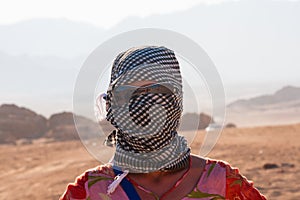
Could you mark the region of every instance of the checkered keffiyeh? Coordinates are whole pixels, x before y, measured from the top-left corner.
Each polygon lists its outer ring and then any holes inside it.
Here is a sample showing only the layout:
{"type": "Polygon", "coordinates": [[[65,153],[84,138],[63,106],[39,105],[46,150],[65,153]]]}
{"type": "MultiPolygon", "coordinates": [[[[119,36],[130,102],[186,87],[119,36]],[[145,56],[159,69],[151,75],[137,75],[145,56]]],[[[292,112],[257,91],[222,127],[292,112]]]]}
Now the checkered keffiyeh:
{"type": "Polygon", "coordinates": [[[164,94],[146,93],[128,99],[128,103],[116,106],[113,91],[108,91],[106,100],[108,107],[106,119],[116,128],[106,139],[106,145],[110,146],[116,144],[116,151],[113,162],[114,165],[123,169],[138,173],[146,173],[151,171],[180,169],[188,164],[190,150],[184,137],[177,135],[177,130],[182,112],[182,81],[178,62],[173,51],[165,47],[149,46],[145,46],[130,49],[119,54],[115,60],[112,67],[110,85],[112,89],[138,81],[153,81],[162,85],[167,84],[172,86],[171,90],[173,94],[164,94]]]}

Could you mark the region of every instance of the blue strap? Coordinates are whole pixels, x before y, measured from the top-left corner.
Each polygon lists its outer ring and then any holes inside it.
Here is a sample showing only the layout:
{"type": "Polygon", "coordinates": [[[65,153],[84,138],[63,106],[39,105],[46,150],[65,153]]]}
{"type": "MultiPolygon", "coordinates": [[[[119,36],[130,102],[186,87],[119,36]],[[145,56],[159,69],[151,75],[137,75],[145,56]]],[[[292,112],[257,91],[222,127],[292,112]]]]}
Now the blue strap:
{"type": "MultiPolygon", "coordinates": [[[[121,181],[121,183],[120,184],[128,197],[131,200],[141,200],[138,194],[132,184],[125,178],[121,181]]],[[[123,172],[116,169],[113,169],[115,174],[115,175],[122,174],[123,172]]]]}

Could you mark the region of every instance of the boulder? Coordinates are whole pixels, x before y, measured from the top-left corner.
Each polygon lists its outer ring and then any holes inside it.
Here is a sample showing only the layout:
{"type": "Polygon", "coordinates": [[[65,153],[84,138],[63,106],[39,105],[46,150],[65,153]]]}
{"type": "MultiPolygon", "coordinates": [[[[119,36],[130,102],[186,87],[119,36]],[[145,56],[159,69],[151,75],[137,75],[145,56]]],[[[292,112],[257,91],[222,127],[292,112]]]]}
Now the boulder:
{"type": "Polygon", "coordinates": [[[279,166],[277,164],[273,163],[267,163],[263,165],[263,168],[266,169],[272,169],[279,168],[279,166]]]}
{"type": "Polygon", "coordinates": [[[228,125],[227,123],[225,127],[228,128],[236,128],[237,126],[233,123],[228,123],[228,125]]]}
{"type": "Polygon", "coordinates": [[[190,130],[200,129],[202,130],[206,128],[210,123],[213,123],[213,118],[208,115],[204,113],[196,114],[198,113],[186,113],[182,116],[180,124],[180,129],[181,131],[190,130]]]}

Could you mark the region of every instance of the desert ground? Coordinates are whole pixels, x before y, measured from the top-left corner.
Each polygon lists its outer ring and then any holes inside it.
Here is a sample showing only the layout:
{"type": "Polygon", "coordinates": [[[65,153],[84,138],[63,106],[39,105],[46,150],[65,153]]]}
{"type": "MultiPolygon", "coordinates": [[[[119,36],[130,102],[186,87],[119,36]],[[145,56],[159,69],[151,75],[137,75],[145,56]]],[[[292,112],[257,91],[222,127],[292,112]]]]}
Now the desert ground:
{"type": "MultiPolygon", "coordinates": [[[[247,128],[228,128],[224,130],[217,144],[208,156],[210,158],[226,160],[233,166],[238,167],[242,173],[249,179],[254,181],[254,185],[269,199],[279,200],[291,200],[300,199],[300,124],[290,125],[270,126],[247,128]],[[270,169],[264,169],[263,166],[268,163],[278,165],[278,168],[270,169]]],[[[20,199],[24,200],[29,199],[58,199],[65,189],[67,184],[74,181],[75,177],[87,169],[95,166],[100,163],[90,155],[79,141],[53,142],[49,143],[39,139],[32,144],[6,145],[0,145],[1,171],[0,199],[11,200],[20,199]]],[[[200,131],[192,146],[195,153],[199,146],[204,132],[200,131]]]]}

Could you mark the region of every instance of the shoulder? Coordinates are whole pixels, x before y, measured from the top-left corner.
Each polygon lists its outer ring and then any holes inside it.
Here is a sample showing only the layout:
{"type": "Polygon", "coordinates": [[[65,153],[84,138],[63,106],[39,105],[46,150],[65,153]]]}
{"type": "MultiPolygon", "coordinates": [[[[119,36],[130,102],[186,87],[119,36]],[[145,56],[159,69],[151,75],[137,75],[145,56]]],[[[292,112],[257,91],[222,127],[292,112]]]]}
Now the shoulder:
{"type": "Polygon", "coordinates": [[[210,176],[211,173],[222,173],[226,174],[226,171],[230,168],[231,168],[230,164],[227,162],[222,160],[218,160],[204,157],[202,157],[195,155],[190,156],[192,157],[193,163],[195,163],[194,167],[198,167],[202,166],[203,170],[203,173],[201,174],[207,174],[205,175],[210,176]]]}
{"type": "Polygon", "coordinates": [[[224,166],[226,170],[226,197],[230,199],[243,199],[266,200],[266,197],[259,192],[257,188],[254,187],[254,183],[241,174],[238,168],[232,166],[225,162],[224,166]]]}
{"type": "Polygon", "coordinates": [[[76,176],[75,182],[71,183],[68,184],[66,189],[64,193],[60,198],[60,200],[66,200],[75,199],[82,200],[87,198],[89,194],[88,193],[87,189],[97,181],[102,180],[113,179],[114,175],[114,173],[110,165],[101,165],[94,168],[89,169],[77,177],[76,176]]]}
{"type": "Polygon", "coordinates": [[[198,159],[205,161],[205,166],[202,174],[198,184],[198,187],[208,193],[224,195],[228,199],[238,199],[245,200],[249,199],[260,200],[266,200],[265,196],[261,194],[254,186],[252,181],[250,181],[244,176],[240,172],[238,168],[232,166],[227,162],[222,160],[218,160],[207,158],[203,158],[195,156],[197,160],[198,159]]]}
{"type": "Polygon", "coordinates": [[[199,178],[198,183],[192,194],[189,194],[189,197],[201,196],[206,195],[217,198],[221,199],[225,197],[226,187],[226,169],[224,168],[224,164],[222,161],[209,159],[210,158],[205,158],[193,155],[194,160],[197,160],[204,164],[203,169],[201,173],[199,178]]]}
{"type": "Polygon", "coordinates": [[[249,180],[239,172],[241,171],[236,167],[231,166],[228,162],[222,160],[218,160],[208,159],[207,164],[211,166],[216,165],[224,169],[225,173],[226,181],[226,198],[231,199],[239,199],[246,200],[250,199],[257,200],[266,200],[266,197],[259,192],[257,188],[255,188],[253,182],[249,180]]]}

